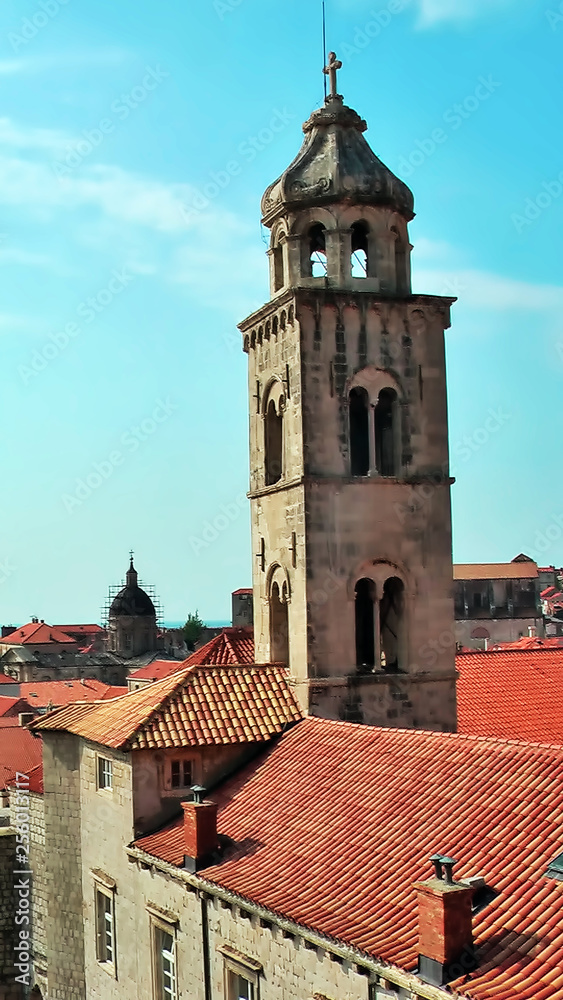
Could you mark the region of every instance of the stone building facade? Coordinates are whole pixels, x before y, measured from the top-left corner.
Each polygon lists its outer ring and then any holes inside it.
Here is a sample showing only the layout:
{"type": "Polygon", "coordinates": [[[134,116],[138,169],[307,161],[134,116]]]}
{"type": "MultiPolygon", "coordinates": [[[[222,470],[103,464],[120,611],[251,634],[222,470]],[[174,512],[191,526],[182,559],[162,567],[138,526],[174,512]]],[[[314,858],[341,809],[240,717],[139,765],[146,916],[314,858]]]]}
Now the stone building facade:
{"type": "Polygon", "coordinates": [[[266,192],[262,201],[263,224],[270,229],[271,300],[240,325],[249,362],[250,436],[250,484],[256,661],[287,661],[304,707],[315,715],[379,725],[454,729],[456,721],[450,495],[444,333],[450,324],[451,297],[412,294],[408,224],[414,215],[412,194],[373,153],[362,135],[367,125],[334,91],[305,124],[305,142],[295,161],[266,192]],[[433,640],[439,648],[431,669],[424,665],[424,651],[433,640]]]}

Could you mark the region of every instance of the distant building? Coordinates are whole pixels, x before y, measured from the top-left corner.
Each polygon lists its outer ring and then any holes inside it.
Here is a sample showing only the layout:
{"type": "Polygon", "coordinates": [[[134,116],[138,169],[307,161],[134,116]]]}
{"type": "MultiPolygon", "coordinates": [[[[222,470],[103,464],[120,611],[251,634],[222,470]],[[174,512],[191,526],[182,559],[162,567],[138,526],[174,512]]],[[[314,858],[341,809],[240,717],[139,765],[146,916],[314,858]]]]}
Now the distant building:
{"type": "Polygon", "coordinates": [[[253,625],[253,592],[252,588],[242,588],[232,593],[232,626],[249,626],[253,625]]]}
{"type": "Polygon", "coordinates": [[[539,573],[537,563],[525,556],[519,556],[510,563],[492,564],[459,564],[454,566],[454,582],[456,633],[456,642],[466,648],[486,648],[494,643],[514,641],[528,634],[543,636],[543,619],[541,610],[539,573]]]}
{"type": "Polygon", "coordinates": [[[157,613],[153,600],[149,594],[139,586],[137,573],[133,564],[133,557],[131,553],[130,565],[126,575],[126,583],[112,599],[109,607],[108,624],[108,638],[109,650],[127,659],[149,652],[156,652],[159,647],[158,641],[157,613]]]}

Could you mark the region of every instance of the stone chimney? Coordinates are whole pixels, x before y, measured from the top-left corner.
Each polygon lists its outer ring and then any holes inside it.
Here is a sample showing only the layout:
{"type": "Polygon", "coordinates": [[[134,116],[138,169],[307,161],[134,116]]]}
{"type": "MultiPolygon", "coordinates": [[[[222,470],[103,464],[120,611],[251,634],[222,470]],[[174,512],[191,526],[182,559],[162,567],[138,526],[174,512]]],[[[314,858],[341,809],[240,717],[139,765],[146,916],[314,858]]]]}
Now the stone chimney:
{"type": "Polygon", "coordinates": [[[427,881],[415,883],[418,899],[419,945],[419,962],[418,975],[422,980],[436,986],[441,986],[475,969],[472,926],[472,899],[475,887],[453,880],[453,868],[456,863],[453,859],[437,854],[430,859],[434,866],[434,877],[427,881]]]}
{"type": "Polygon", "coordinates": [[[193,873],[207,866],[212,863],[213,856],[218,847],[217,822],[217,803],[204,799],[205,789],[200,786],[193,786],[192,791],[194,797],[192,801],[182,803],[184,814],[184,868],[193,873]]]}

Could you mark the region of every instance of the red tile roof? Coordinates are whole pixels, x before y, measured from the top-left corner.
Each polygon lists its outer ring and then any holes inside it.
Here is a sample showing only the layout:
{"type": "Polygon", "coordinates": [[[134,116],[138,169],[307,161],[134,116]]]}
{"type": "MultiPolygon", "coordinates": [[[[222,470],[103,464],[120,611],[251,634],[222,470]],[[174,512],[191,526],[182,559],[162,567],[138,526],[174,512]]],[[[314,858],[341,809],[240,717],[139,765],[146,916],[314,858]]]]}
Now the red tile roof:
{"type": "Polygon", "coordinates": [[[540,638],[535,636],[522,636],[519,640],[503,643],[495,643],[491,650],[530,649],[555,648],[563,646],[563,637],[540,638]]]}
{"type": "Polygon", "coordinates": [[[527,561],[496,564],[454,564],[454,580],[481,580],[538,578],[538,568],[536,563],[527,561]]]}
{"type": "Polygon", "coordinates": [[[105,631],[99,624],[79,624],[77,625],[57,625],[52,627],[68,634],[87,635],[85,636],[97,635],[105,631]]]}
{"type": "Polygon", "coordinates": [[[26,700],[21,697],[14,697],[0,696],[0,717],[16,716],[17,717],[20,712],[29,712],[30,707],[26,700]]]}
{"type": "Polygon", "coordinates": [[[253,589],[251,588],[239,588],[232,593],[232,596],[236,596],[253,594],[253,589]]]}
{"type": "Polygon", "coordinates": [[[203,665],[254,664],[254,650],[253,629],[252,625],[243,627],[227,627],[182,662],[175,661],[157,660],[131,673],[128,679],[134,680],[139,679],[158,680],[171,675],[188,666],[203,665]]]}
{"type": "Polygon", "coordinates": [[[47,624],[43,622],[31,622],[14,631],[0,640],[0,644],[13,645],[31,645],[60,644],[77,646],[75,640],[58,628],[47,624]]]}
{"type": "Polygon", "coordinates": [[[253,631],[252,625],[242,627],[227,627],[203,646],[190,655],[185,661],[186,665],[201,664],[253,664],[255,657],[253,631]]]}
{"type": "Polygon", "coordinates": [[[84,680],[58,681],[36,681],[20,683],[20,695],[25,698],[33,708],[57,707],[76,702],[85,702],[104,701],[122,696],[127,693],[127,687],[107,685],[98,680],[89,678],[84,680]]]}
{"type": "MultiPolygon", "coordinates": [[[[284,735],[275,745],[218,790],[219,830],[237,843],[219,864],[204,870],[201,877],[311,929],[408,971],[417,966],[417,911],[414,881],[432,875],[428,859],[435,851],[457,858],[456,878],[482,875],[500,894],[475,917],[474,925],[480,965],[465,984],[454,984],[460,994],[480,1000],[563,999],[563,883],[544,878],[547,866],[563,849],[563,749],[419,731],[386,730],[309,718],[284,735]]],[[[138,848],[178,866],[183,864],[182,819],[135,843],[138,848]]]]}
{"type": "Polygon", "coordinates": [[[64,730],[108,746],[125,749],[158,748],[262,742],[280,733],[287,725],[300,719],[302,714],[287,680],[287,670],[277,665],[257,666],[190,666],[163,680],[144,687],[110,703],[90,705],[82,704],[59,710],[32,724],[34,729],[64,730]]]}
{"type": "MultiPolygon", "coordinates": [[[[0,727],[0,788],[5,788],[10,779],[15,777],[16,772],[27,773],[42,762],[42,742],[31,734],[27,728],[23,728],[16,724],[12,726],[0,727]]],[[[11,720],[17,723],[17,719],[11,720]]]]}
{"type": "Polygon", "coordinates": [[[17,683],[18,683],[16,679],[5,674],[1,673],[0,674],[0,684],[17,683]]]}
{"type": "Polygon", "coordinates": [[[563,744],[563,647],[463,653],[456,656],[456,665],[460,673],[457,687],[458,707],[458,730],[463,733],[485,736],[563,744]]]}
{"type": "MultiPolygon", "coordinates": [[[[43,763],[41,763],[26,772],[28,780],[27,785],[22,785],[22,787],[26,787],[28,791],[40,794],[44,794],[43,773],[43,763]]],[[[9,781],[8,784],[11,788],[15,783],[15,777],[9,781]]]]}
{"type": "Polygon", "coordinates": [[[134,671],[128,676],[128,680],[145,680],[156,681],[172,675],[180,670],[184,669],[186,661],[158,660],[154,660],[149,664],[134,671]]]}

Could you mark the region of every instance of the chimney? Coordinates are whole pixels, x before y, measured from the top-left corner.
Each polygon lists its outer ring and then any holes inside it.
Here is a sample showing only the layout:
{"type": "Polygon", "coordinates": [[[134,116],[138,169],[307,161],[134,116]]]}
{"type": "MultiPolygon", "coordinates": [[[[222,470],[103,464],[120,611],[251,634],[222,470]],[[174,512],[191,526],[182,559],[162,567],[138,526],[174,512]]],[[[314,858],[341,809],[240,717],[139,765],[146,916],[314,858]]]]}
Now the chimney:
{"type": "Polygon", "coordinates": [[[418,899],[419,945],[419,960],[418,975],[423,981],[436,986],[441,986],[471,971],[475,966],[472,926],[472,899],[475,887],[453,880],[453,868],[456,863],[452,858],[437,854],[429,858],[434,866],[434,877],[426,881],[415,883],[418,899]]]}
{"type": "Polygon", "coordinates": [[[535,626],[528,626],[528,637],[533,638],[537,637],[537,630],[535,626]]]}
{"type": "Polygon", "coordinates": [[[218,847],[217,824],[217,803],[204,799],[205,789],[197,785],[192,787],[193,801],[182,802],[184,813],[184,868],[193,873],[211,864],[213,857],[218,847]]]}

